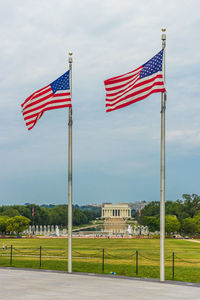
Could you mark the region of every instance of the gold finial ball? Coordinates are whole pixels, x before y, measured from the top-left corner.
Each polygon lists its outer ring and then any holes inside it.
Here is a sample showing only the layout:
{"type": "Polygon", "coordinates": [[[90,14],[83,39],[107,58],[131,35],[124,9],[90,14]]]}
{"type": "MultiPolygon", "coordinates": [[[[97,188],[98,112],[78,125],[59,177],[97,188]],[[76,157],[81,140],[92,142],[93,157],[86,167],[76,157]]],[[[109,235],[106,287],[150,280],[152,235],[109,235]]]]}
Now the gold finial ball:
{"type": "Polygon", "coordinates": [[[73,53],[71,52],[69,52],[69,54],[71,57],[73,53]]]}
{"type": "Polygon", "coordinates": [[[161,30],[163,31],[161,32],[165,32],[166,30],[166,28],[164,26],[161,30]]]}

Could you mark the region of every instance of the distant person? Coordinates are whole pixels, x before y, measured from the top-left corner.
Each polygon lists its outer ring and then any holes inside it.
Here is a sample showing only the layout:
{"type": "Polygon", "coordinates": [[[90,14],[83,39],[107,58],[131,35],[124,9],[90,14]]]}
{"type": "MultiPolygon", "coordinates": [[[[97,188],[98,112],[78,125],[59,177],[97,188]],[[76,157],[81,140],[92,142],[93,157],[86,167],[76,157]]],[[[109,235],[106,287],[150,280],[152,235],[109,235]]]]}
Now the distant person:
{"type": "Polygon", "coordinates": [[[3,250],[5,250],[5,244],[3,242],[3,250]]]}

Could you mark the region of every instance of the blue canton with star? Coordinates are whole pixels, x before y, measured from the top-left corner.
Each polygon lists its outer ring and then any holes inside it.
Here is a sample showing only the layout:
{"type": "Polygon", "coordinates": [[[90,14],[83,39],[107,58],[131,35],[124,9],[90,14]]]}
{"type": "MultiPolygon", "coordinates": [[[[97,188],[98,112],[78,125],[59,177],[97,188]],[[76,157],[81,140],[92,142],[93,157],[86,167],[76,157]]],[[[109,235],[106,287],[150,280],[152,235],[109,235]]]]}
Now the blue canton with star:
{"type": "Polygon", "coordinates": [[[57,91],[62,90],[68,90],[70,89],[69,76],[69,71],[68,71],[65,73],[57,79],[50,84],[51,88],[53,92],[54,95],[57,91]]]}
{"type": "Polygon", "coordinates": [[[163,54],[163,50],[162,50],[147,62],[144,64],[142,69],[140,73],[140,79],[153,74],[159,71],[162,71],[163,54]]]}

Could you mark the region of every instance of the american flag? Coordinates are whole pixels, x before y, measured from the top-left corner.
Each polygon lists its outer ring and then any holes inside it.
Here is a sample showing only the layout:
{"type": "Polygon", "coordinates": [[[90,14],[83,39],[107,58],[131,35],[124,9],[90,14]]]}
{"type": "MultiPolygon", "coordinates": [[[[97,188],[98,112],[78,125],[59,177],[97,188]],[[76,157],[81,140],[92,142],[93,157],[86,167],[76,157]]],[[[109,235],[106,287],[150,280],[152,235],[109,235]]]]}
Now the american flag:
{"type": "Polygon", "coordinates": [[[163,92],[165,91],[163,76],[162,68],[163,56],[163,50],[162,50],[147,62],[140,67],[132,71],[120,76],[114,77],[104,81],[106,92],[106,110],[107,112],[122,108],[138,101],[142,100],[147,97],[152,93],[163,92]]]}
{"type": "Polygon", "coordinates": [[[34,127],[37,122],[41,117],[45,111],[55,109],[67,107],[71,107],[70,82],[69,84],[69,70],[61,76],[50,84],[39,90],[35,92],[25,100],[25,101],[22,105],[22,113],[28,130],[30,130],[34,127]]]}
{"type": "Polygon", "coordinates": [[[141,217],[141,208],[139,208],[139,217],[141,217]]]}

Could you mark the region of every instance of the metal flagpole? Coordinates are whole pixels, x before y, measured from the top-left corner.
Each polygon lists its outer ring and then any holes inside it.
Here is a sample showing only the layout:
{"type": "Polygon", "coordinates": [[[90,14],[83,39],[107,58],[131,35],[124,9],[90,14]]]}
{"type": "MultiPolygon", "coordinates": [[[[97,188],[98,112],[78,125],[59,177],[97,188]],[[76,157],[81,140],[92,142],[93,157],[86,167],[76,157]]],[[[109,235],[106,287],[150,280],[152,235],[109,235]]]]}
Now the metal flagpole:
{"type": "MultiPolygon", "coordinates": [[[[166,98],[166,92],[162,92],[161,99],[161,163],[160,184],[160,280],[161,282],[165,281],[165,114],[166,104],[165,106],[166,98]]],[[[163,59],[163,72],[164,82],[165,80],[165,57],[166,39],[165,28],[162,28],[162,33],[161,40],[162,38],[163,59]]]]}
{"type": "MultiPolygon", "coordinates": [[[[71,273],[72,271],[72,107],[69,107],[69,113],[68,132],[68,272],[71,273]]],[[[70,87],[71,99],[72,97],[72,52],[70,52],[69,55],[69,73],[70,87]]]]}

